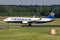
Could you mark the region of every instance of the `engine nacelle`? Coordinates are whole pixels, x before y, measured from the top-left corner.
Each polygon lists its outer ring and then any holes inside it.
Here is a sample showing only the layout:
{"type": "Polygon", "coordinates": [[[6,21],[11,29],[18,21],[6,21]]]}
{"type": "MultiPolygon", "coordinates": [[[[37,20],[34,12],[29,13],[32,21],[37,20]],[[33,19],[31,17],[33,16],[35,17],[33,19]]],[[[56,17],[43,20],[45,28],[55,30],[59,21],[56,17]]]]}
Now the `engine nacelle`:
{"type": "Polygon", "coordinates": [[[22,21],[22,23],[28,23],[28,21],[22,21]]]}

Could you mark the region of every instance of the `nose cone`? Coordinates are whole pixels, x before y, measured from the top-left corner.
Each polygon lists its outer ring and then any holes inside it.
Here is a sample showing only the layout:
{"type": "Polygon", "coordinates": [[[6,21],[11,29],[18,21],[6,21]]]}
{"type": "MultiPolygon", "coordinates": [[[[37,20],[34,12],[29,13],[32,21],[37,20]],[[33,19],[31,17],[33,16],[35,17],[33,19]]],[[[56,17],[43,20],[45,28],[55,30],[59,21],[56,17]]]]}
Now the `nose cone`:
{"type": "Polygon", "coordinates": [[[8,21],[5,19],[3,19],[3,21],[8,21]]]}

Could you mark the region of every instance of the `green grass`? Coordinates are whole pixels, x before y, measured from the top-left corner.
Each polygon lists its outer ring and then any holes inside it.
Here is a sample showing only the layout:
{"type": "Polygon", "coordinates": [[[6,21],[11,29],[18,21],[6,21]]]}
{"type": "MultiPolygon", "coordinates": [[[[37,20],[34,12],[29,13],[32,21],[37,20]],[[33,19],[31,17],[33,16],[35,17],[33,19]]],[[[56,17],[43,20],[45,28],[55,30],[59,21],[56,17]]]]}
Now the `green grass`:
{"type": "MultiPolygon", "coordinates": [[[[8,28],[0,29],[0,40],[60,40],[60,28],[58,27],[56,28],[57,32],[57,34],[55,35],[51,35],[50,32],[50,28],[48,27],[44,28],[46,27],[31,27],[32,28],[28,27],[29,28],[22,27],[24,28],[8,28]]],[[[60,19],[58,18],[57,18],[52,22],[41,24],[42,25],[47,25],[45,24],[50,25],[60,25],[60,19]]],[[[20,24],[18,23],[19,24],[14,23],[8,24],[7,23],[2,21],[4,18],[5,17],[0,17],[0,25],[21,25],[25,26],[25,24],[23,25],[24,24],[20,24]]],[[[31,24],[34,25],[39,25],[40,26],[40,24],[31,24]]]]}
{"type": "Polygon", "coordinates": [[[0,32],[0,40],[60,40],[60,28],[56,28],[57,32],[57,34],[55,35],[51,35],[50,32],[50,28],[45,28],[41,27],[41,28],[36,27],[34,28],[11,28],[1,29],[0,32]]]}

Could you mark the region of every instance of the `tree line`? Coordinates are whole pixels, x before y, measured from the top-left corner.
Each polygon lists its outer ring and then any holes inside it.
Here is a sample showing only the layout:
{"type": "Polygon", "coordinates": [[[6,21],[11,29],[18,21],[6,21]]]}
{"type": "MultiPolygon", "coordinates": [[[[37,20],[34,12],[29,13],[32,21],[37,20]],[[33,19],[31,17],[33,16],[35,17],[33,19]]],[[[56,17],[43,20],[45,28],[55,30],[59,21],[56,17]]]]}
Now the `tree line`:
{"type": "Polygon", "coordinates": [[[58,17],[60,17],[60,5],[48,5],[50,6],[44,5],[0,5],[0,16],[34,16],[34,15],[39,17],[42,16],[46,16],[54,9],[58,10],[57,11],[55,16],[58,17]]]}

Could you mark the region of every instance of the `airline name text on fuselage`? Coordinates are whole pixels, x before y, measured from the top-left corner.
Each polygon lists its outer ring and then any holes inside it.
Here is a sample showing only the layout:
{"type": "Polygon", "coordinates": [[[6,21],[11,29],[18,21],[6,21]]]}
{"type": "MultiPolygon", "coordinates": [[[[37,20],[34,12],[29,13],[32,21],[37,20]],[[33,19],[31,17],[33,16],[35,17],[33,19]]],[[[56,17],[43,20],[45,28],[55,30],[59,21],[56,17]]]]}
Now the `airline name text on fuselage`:
{"type": "Polygon", "coordinates": [[[12,18],[12,20],[32,20],[29,18],[12,18]]]}

